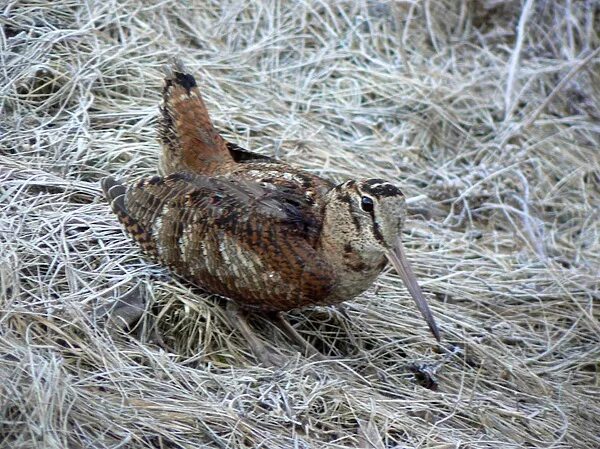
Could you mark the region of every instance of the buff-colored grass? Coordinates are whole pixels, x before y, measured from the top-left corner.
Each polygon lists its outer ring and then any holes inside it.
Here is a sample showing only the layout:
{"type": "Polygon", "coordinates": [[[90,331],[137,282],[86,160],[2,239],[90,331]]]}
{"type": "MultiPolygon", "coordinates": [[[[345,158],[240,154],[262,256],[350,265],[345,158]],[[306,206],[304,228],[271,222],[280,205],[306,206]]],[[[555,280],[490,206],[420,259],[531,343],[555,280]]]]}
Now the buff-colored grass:
{"type": "Polygon", "coordinates": [[[600,9],[595,1],[416,0],[406,1],[187,1],[3,0],[0,11],[0,449],[116,448],[517,448],[600,448],[600,9]],[[399,183],[412,200],[404,238],[412,262],[443,332],[443,347],[438,349],[395,272],[387,271],[369,292],[347,303],[344,310],[320,307],[289,314],[298,331],[332,359],[323,363],[308,359],[266,318],[252,320],[258,334],[289,361],[279,369],[258,366],[245,341],[227,322],[220,300],[194,290],[146,260],[123,233],[100,192],[99,179],[110,174],[131,179],[156,172],[158,149],[155,128],[163,65],[176,55],[196,74],[213,117],[226,139],[338,181],[351,177],[383,177],[399,183]],[[145,316],[133,332],[121,332],[101,315],[123,295],[145,308],[145,316]]]}

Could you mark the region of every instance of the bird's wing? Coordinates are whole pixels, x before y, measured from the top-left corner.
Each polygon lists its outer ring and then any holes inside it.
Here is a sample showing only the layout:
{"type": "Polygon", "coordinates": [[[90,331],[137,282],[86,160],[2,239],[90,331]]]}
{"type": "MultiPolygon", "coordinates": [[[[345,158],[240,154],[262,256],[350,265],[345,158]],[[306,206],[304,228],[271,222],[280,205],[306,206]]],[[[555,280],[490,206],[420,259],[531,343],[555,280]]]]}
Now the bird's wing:
{"type": "Polygon", "coordinates": [[[274,309],[294,308],[294,301],[307,303],[310,295],[315,302],[326,296],[335,275],[328,263],[321,258],[315,248],[321,228],[320,214],[315,214],[303,195],[291,189],[269,189],[251,180],[239,179],[213,178],[187,173],[177,173],[167,176],[146,178],[128,188],[111,178],[103,180],[102,186],[113,210],[131,237],[138,242],[144,251],[162,264],[169,266],[183,276],[215,293],[259,304],[265,300],[260,295],[290,299],[285,305],[274,309]],[[289,289],[299,288],[304,291],[294,300],[289,291],[269,292],[264,291],[270,284],[264,273],[279,277],[279,285],[289,289]]]}

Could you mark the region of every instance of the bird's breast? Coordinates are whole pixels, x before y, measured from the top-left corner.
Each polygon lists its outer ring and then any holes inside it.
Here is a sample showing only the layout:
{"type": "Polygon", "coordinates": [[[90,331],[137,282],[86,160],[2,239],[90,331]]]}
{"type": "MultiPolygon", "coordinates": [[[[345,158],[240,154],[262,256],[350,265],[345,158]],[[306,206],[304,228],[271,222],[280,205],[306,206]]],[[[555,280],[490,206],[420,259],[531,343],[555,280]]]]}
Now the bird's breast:
{"type": "Polygon", "coordinates": [[[338,275],[337,280],[337,284],[326,300],[331,303],[337,303],[351,299],[359,295],[370,288],[387,263],[386,256],[366,257],[353,253],[345,253],[342,258],[337,258],[335,264],[338,275]]]}

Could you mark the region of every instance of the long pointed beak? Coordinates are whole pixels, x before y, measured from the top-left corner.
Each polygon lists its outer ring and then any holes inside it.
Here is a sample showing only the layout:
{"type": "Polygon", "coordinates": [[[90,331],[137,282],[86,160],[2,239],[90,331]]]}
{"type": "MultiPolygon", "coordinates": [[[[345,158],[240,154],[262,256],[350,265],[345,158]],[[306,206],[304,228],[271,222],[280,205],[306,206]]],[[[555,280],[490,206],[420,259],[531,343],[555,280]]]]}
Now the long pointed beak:
{"type": "Polygon", "coordinates": [[[404,251],[400,237],[398,237],[394,246],[386,255],[401,277],[404,283],[414,300],[418,308],[435,338],[439,342],[441,338],[440,333],[433,316],[420,287],[417,282],[416,277],[409,264],[404,251]]]}

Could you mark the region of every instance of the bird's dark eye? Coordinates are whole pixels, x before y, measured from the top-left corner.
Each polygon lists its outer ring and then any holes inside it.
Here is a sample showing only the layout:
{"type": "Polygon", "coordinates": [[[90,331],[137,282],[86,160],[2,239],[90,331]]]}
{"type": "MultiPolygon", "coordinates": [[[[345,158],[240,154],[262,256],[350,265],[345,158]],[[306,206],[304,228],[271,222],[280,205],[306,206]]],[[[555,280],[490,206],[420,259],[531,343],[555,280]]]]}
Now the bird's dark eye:
{"type": "Polygon", "coordinates": [[[361,201],[361,207],[365,212],[372,213],[374,209],[374,205],[373,200],[372,198],[366,196],[362,196],[361,201]]]}

